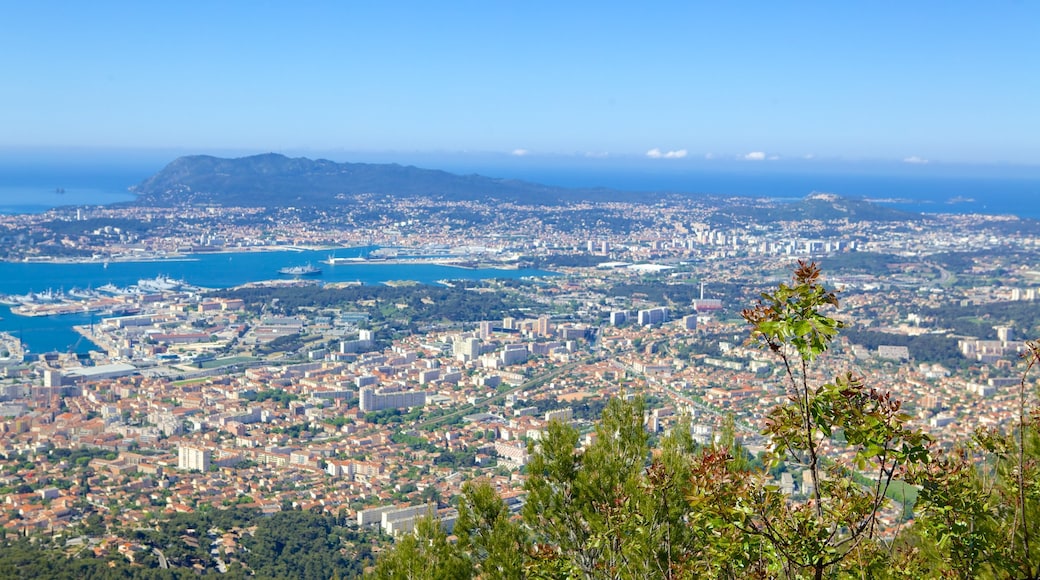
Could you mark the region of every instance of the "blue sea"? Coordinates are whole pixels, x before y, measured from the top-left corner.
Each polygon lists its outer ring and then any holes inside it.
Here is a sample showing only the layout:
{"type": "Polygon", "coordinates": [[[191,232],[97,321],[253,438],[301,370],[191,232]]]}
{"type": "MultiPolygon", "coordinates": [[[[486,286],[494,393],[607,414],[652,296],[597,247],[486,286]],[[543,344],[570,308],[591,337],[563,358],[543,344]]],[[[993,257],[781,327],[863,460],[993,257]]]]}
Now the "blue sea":
{"type": "Polygon", "coordinates": [[[136,198],[128,189],[141,182],[157,169],[136,165],[130,166],[120,165],[105,167],[76,165],[68,166],[58,164],[10,166],[0,162],[0,214],[15,214],[38,213],[57,206],[80,206],[101,205],[131,201],[136,198]]]}
{"type": "MultiPolygon", "coordinates": [[[[804,166],[765,170],[730,165],[721,169],[694,165],[626,164],[603,161],[568,164],[529,164],[520,159],[506,163],[419,165],[464,174],[473,173],[568,187],[604,187],[635,192],[633,199],[649,199],[653,192],[763,197],[794,201],[816,191],[876,200],[892,207],[918,212],[1007,214],[1040,220],[1040,170],[1028,167],[941,168],[903,167],[868,172],[863,166],[818,170],[804,166]]],[[[278,268],[322,261],[330,252],[284,252],[199,255],[189,259],[134,263],[86,264],[0,263],[0,293],[9,294],[98,287],[110,283],[123,287],[162,274],[204,287],[222,288],[258,280],[278,278],[278,268]]],[[[129,188],[161,169],[163,162],[136,160],[132,163],[96,159],[66,163],[60,161],[21,163],[0,160],[0,213],[37,213],[60,205],[100,205],[134,200],[129,188]]],[[[412,280],[431,284],[443,279],[473,279],[543,275],[547,272],[519,270],[470,270],[431,265],[356,264],[323,266],[322,280],[374,284],[392,280],[412,280]]],[[[32,352],[76,350],[83,353],[93,347],[70,328],[92,322],[90,315],[30,318],[13,315],[6,306],[0,306],[0,329],[18,334],[32,352]]],[[[338,251],[339,257],[349,257],[370,248],[338,251]]]]}

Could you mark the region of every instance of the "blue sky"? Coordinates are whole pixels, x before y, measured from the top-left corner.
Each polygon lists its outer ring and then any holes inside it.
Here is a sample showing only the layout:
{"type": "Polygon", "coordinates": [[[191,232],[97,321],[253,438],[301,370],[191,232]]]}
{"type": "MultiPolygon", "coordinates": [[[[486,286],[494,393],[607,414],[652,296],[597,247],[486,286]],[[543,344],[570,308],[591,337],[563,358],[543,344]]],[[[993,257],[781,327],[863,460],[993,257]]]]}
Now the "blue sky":
{"type": "Polygon", "coordinates": [[[5,152],[62,147],[203,151],[273,151],[381,155],[469,153],[507,156],[636,159],[666,163],[761,163],[877,160],[908,164],[1040,164],[1040,4],[1033,2],[538,2],[481,1],[469,2],[44,2],[6,2],[0,22],[0,147],[5,152]]]}

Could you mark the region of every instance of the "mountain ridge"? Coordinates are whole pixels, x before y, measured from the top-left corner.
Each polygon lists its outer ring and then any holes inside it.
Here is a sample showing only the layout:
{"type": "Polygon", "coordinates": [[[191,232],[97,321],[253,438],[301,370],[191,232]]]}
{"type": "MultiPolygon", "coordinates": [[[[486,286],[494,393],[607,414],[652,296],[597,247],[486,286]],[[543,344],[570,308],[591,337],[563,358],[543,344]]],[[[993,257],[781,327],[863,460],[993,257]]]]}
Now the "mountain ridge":
{"type": "Polygon", "coordinates": [[[179,157],[132,189],[138,194],[137,205],[163,206],[193,204],[252,207],[331,206],[342,205],[358,195],[386,196],[401,199],[425,197],[450,201],[495,201],[525,205],[556,205],[578,202],[657,202],[663,196],[699,197],[705,201],[718,200],[719,215],[728,219],[770,221],[802,219],[850,219],[868,221],[900,221],[919,218],[920,214],[900,211],[860,199],[815,192],[794,203],[766,200],[735,203],[709,194],[629,192],[606,188],[571,188],[545,185],[516,179],[494,178],[476,174],[460,175],[441,170],[396,164],[340,163],[325,159],[291,158],[274,152],[239,158],[223,158],[206,155],[196,155],[179,157]]]}
{"type": "Polygon", "coordinates": [[[599,201],[630,199],[634,194],[603,188],[587,188],[575,189],[543,185],[514,179],[493,178],[475,174],[459,175],[440,170],[392,164],[340,163],[324,159],[292,158],[276,153],[264,154],[231,159],[202,155],[180,157],[134,188],[139,204],[213,203],[220,205],[256,206],[305,204],[320,205],[337,203],[337,196],[371,194],[401,197],[441,197],[458,201],[498,199],[502,201],[549,204],[582,199],[593,199],[599,201]]]}

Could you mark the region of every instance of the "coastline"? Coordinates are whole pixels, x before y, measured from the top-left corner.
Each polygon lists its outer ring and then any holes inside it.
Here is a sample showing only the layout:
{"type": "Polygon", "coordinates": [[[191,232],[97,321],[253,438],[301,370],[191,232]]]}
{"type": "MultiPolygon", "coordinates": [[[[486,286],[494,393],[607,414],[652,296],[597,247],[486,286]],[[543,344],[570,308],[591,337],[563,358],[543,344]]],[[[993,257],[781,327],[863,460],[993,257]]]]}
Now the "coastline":
{"type": "Polygon", "coordinates": [[[185,262],[201,260],[199,256],[229,254],[243,254],[273,252],[291,252],[324,251],[355,248],[326,247],[322,246],[279,246],[258,246],[217,248],[201,252],[171,252],[158,254],[154,253],[135,255],[114,255],[106,257],[75,258],[50,256],[28,257],[21,260],[0,260],[0,262],[13,263],[70,264],[138,263],[185,262]]]}
{"type": "MultiPolygon", "coordinates": [[[[279,246],[261,246],[222,248],[201,252],[180,252],[160,254],[118,255],[107,257],[74,258],[51,256],[27,257],[21,260],[0,260],[0,262],[15,264],[84,264],[135,263],[199,262],[202,256],[290,252],[311,252],[348,251],[371,246],[342,247],[338,246],[279,246]]],[[[330,267],[358,265],[391,265],[430,264],[471,270],[482,269],[514,270],[518,268],[514,262],[489,261],[465,257],[448,257],[440,255],[433,257],[414,256],[379,258],[361,258],[338,264],[327,265],[330,267]]]]}
{"type": "Polygon", "coordinates": [[[0,365],[7,364],[17,364],[23,362],[25,353],[24,346],[21,341],[10,332],[0,331],[0,355],[7,353],[6,357],[0,356],[0,365]]]}

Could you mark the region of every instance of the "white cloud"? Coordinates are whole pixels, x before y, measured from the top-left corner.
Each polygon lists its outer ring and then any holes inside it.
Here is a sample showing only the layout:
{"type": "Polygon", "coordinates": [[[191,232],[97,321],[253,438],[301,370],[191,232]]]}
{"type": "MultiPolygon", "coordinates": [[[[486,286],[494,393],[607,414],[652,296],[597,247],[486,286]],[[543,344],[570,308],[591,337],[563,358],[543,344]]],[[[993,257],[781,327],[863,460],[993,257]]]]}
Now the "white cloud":
{"type": "Polygon", "coordinates": [[[924,164],[928,163],[928,160],[917,156],[913,156],[903,159],[903,163],[918,164],[924,164]]]}
{"type": "Polygon", "coordinates": [[[710,160],[715,159],[715,157],[716,157],[714,153],[708,152],[710,153],[706,153],[704,156],[705,159],[710,160]]]}
{"type": "Polygon", "coordinates": [[[688,151],[685,149],[675,150],[664,152],[657,148],[654,148],[646,152],[646,157],[657,159],[663,158],[666,159],[679,159],[684,158],[688,155],[688,151]]]}
{"type": "Polygon", "coordinates": [[[777,155],[773,155],[768,157],[769,160],[779,160],[781,156],[777,155]]]}
{"type": "Polygon", "coordinates": [[[760,151],[752,152],[745,155],[744,158],[746,160],[752,160],[757,161],[764,160],[766,157],[765,153],[760,151]]]}
{"type": "Polygon", "coordinates": [[[590,151],[585,153],[585,158],[605,158],[609,157],[610,153],[605,151],[599,152],[594,152],[590,151]]]}
{"type": "Polygon", "coordinates": [[[809,153],[805,155],[804,154],[803,159],[807,160],[811,160],[815,158],[815,154],[811,153],[809,153]]]}
{"type": "Polygon", "coordinates": [[[524,156],[529,154],[529,151],[525,149],[519,148],[512,150],[511,154],[515,156],[524,156]]]}

